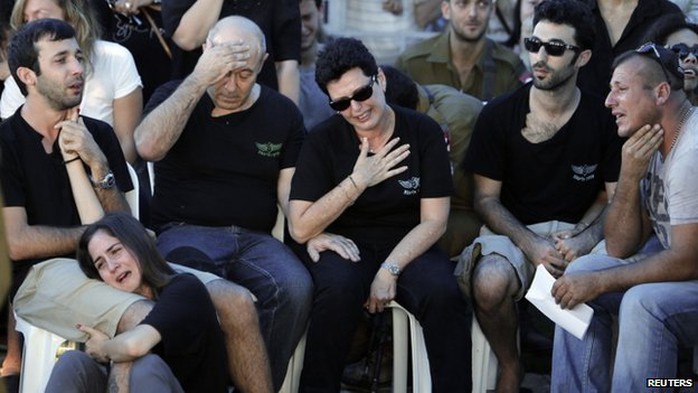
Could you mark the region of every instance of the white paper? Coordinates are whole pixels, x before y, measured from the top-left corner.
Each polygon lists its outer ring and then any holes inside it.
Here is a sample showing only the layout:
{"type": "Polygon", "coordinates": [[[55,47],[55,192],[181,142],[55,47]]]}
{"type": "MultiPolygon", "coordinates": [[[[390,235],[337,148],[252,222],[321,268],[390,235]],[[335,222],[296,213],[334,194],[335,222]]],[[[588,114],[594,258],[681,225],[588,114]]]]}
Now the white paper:
{"type": "Polygon", "coordinates": [[[578,305],[571,309],[562,309],[556,302],[551,292],[555,279],[542,264],[537,267],[534,279],[525,297],[528,300],[545,315],[558,325],[579,339],[583,339],[593,315],[593,309],[584,303],[578,305]]]}

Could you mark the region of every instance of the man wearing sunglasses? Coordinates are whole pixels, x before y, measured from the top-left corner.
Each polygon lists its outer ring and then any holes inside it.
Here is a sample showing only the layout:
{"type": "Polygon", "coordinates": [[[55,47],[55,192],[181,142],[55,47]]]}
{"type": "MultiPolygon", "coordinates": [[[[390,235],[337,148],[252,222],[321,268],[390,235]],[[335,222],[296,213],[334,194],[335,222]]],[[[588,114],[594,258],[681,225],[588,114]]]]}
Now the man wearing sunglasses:
{"type": "Polygon", "coordinates": [[[677,355],[679,348],[698,346],[698,185],[696,181],[698,124],[698,115],[682,89],[683,76],[676,56],[671,50],[650,43],[622,55],[615,61],[610,92],[605,102],[616,118],[619,135],[629,138],[623,147],[621,171],[616,192],[608,209],[605,231],[607,255],[594,255],[578,260],[553,286],[552,293],[562,308],[570,308],[587,301],[596,310],[584,340],[577,340],[561,329],[556,329],[551,390],[565,392],[597,391],[630,392],[645,391],[653,386],[669,391],[673,388],[695,388],[695,380],[677,378],[677,355]],[[619,318],[614,363],[612,358],[612,316],[619,318]]]}
{"type": "Polygon", "coordinates": [[[279,93],[256,82],[266,56],[266,45],[263,33],[255,23],[245,17],[232,16],[219,20],[210,31],[201,56],[193,72],[183,81],[174,81],[164,85],[155,92],[145,109],[146,116],[134,132],[139,155],[149,161],[155,161],[155,190],[152,209],[152,222],[158,234],[158,247],[164,256],[184,247],[192,247],[206,255],[211,262],[196,266],[242,285],[256,295],[262,333],[268,350],[275,390],[281,387],[289,360],[306,327],[312,293],[312,283],[308,272],[288,248],[270,235],[277,217],[277,204],[286,212],[291,179],[295,170],[295,163],[305,131],[302,116],[293,102],[279,93]]]}
{"type": "Polygon", "coordinates": [[[533,71],[533,82],[508,95],[496,98],[484,107],[478,119],[464,163],[465,170],[474,173],[475,185],[474,207],[485,223],[478,238],[462,253],[456,272],[464,295],[472,296],[479,323],[499,362],[497,392],[517,392],[523,374],[517,349],[518,322],[516,304],[530,285],[536,266],[542,265],[557,278],[578,257],[601,248],[603,212],[608,196],[612,195],[618,175],[621,145],[612,118],[604,107],[602,97],[588,95],[575,85],[578,72],[589,60],[595,35],[590,10],[584,3],[574,0],[546,0],[535,7],[533,35],[525,41],[533,71]]]}
{"type": "Polygon", "coordinates": [[[444,0],[441,4],[441,10],[444,18],[450,23],[442,34],[419,43],[405,50],[396,61],[395,66],[420,84],[441,84],[451,86],[477,98],[486,101],[496,96],[515,90],[530,76],[523,63],[517,55],[506,47],[487,38],[486,34],[492,12],[495,8],[495,0],[444,0]]]}

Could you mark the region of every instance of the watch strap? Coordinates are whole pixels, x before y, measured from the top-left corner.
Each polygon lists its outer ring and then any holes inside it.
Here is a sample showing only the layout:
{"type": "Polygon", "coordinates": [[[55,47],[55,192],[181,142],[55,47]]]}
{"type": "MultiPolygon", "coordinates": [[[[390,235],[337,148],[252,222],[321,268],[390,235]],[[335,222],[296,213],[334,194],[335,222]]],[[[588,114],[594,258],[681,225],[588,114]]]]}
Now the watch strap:
{"type": "Polygon", "coordinates": [[[380,265],[381,268],[385,269],[389,272],[394,276],[397,277],[401,274],[401,270],[400,266],[394,263],[390,262],[385,262],[380,265]]]}

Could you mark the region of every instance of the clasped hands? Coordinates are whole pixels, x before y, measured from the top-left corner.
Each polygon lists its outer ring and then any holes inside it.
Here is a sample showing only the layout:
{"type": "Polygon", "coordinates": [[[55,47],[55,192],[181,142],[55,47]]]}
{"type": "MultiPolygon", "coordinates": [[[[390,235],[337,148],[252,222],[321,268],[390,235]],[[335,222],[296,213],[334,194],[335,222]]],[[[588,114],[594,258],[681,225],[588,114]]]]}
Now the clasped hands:
{"type": "Polygon", "coordinates": [[[551,294],[562,308],[572,308],[578,304],[595,298],[599,292],[597,290],[594,281],[588,273],[564,273],[570,262],[555,248],[559,246],[560,239],[555,244],[553,240],[539,237],[535,245],[529,248],[527,256],[536,265],[543,264],[547,271],[557,279],[552,287],[551,294]]]}
{"type": "Polygon", "coordinates": [[[563,274],[567,266],[577,258],[586,254],[594,247],[589,243],[583,234],[584,228],[577,226],[570,230],[560,231],[552,234],[552,237],[547,238],[536,235],[535,240],[528,246],[522,249],[527,258],[535,264],[533,265],[543,264],[550,274],[557,278],[563,274]]]}

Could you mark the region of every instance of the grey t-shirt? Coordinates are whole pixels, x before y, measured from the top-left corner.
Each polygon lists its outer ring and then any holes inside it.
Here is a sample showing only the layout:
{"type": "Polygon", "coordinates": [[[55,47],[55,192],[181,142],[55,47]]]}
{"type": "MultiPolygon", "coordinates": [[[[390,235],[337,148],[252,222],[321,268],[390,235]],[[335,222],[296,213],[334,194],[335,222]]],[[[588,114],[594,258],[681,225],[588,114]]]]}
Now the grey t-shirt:
{"type": "Polygon", "coordinates": [[[653,229],[665,249],[671,248],[671,225],[689,224],[698,222],[698,168],[698,112],[693,108],[693,113],[682,129],[675,146],[664,161],[659,152],[655,153],[650,162],[647,176],[641,181],[641,193],[644,205],[648,212],[653,229]]]}

